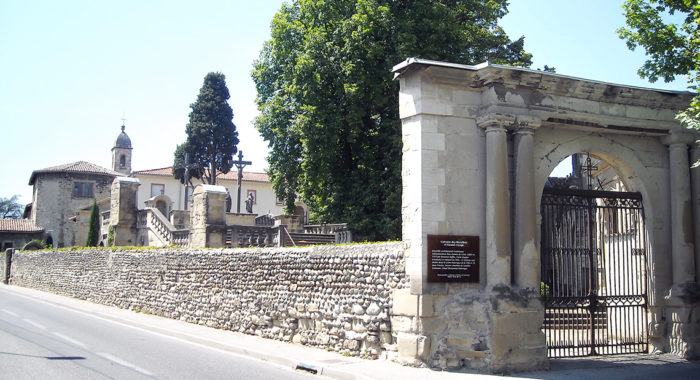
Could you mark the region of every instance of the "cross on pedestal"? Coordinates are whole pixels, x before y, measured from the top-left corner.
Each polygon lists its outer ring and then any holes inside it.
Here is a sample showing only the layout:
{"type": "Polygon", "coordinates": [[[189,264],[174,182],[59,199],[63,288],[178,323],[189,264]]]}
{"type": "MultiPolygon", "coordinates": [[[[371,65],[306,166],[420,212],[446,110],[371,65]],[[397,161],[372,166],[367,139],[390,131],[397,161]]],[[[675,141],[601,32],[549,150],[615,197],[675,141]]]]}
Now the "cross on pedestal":
{"type": "Polygon", "coordinates": [[[238,175],[237,186],[238,184],[237,193],[237,213],[240,213],[241,188],[243,173],[242,171],[245,166],[253,164],[251,161],[243,161],[243,155],[242,151],[239,151],[238,160],[232,163],[237,167],[238,171],[238,175]]]}

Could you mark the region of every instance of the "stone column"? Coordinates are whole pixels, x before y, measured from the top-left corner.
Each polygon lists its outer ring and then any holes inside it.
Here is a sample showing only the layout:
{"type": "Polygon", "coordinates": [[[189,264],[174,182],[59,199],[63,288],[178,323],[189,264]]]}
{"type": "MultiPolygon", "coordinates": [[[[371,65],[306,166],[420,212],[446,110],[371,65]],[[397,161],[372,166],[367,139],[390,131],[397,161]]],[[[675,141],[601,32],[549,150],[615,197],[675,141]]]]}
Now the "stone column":
{"type": "MultiPolygon", "coordinates": [[[[693,215],[694,237],[695,271],[695,279],[696,283],[700,283],[700,167],[690,168],[691,176],[692,207],[693,215]]],[[[692,146],[691,151],[691,165],[697,162],[700,162],[700,147],[696,141],[692,146]]]]}
{"type": "Polygon", "coordinates": [[[669,170],[671,209],[672,259],[673,287],[679,290],[678,285],[695,282],[695,267],[693,237],[691,197],[690,165],[688,154],[688,144],[693,141],[692,136],[673,133],[665,139],[664,143],[669,146],[669,170]]]}
{"type": "Polygon", "coordinates": [[[536,203],[535,194],[533,150],[534,144],[534,131],[542,122],[537,118],[525,116],[518,116],[515,133],[515,196],[514,251],[513,255],[514,265],[514,282],[517,286],[539,292],[540,272],[540,266],[539,253],[535,245],[536,235],[536,203]]]}
{"type": "Polygon", "coordinates": [[[663,142],[669,146],[669,173],[671,208],[672,270],[673,284],[666,298],[666,315],[670,324],[668,340],[671,352],[684,358],[693,359],[700,357],[700,331],[697,327],[700,323],[700,291],[695,276],[695,267],[693,225],[690,165],[688,155],[688,144],[693,142],[692,136],[685,134],[672,132],[663,142]]]}
{"type": "Polygon", "coordinates": [[[486,221],[485,225],[486,235],[486,278],[487,288],[491,289],[495,286],[500,285],[511,286],[511,252],[508,159],[506,127],[514,124],[515,120],[514,116],[492,113],[481,117],[477,120],[477,124],[486,131],[486,221]]]}

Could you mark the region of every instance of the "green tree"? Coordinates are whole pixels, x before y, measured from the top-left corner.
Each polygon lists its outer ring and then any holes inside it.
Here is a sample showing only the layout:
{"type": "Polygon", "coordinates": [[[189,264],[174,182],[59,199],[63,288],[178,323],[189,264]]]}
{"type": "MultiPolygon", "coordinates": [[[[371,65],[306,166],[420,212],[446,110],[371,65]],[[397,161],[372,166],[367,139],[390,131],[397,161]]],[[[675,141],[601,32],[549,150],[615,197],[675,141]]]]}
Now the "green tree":
{"type": "Polygon", "coordinates": [[[185,154],[189,154],[189,162],[193,169],[188,170],[190,178],[197,178],[208,184],[216,184],[216,178],[217,172],[228,173],[233,165],[233,155],[237,152],[238,136],[233,120],[233,111],[227,101],[230,97],[229,91],[226,85],[224,74],[216,72],[207,74],[197,99],[190,107],[189,122],[186,127],[187,140],[182,144],[178,145],[174,154],[173,175],[184,183],[185,154]]]}
{"type": "Polygon", "coordinates": [[[100,235],[99,210],[97,205],[96,200],[93,200],[93,204],[90,215],[88,230],[88,234],[87,239],[85,245],[89,247],[93,247],[97,246],[99,241],[100,235]]]}
{"type": "MultiPolygon", "coordinates": [[[[627,26],[618,29],[618,35],[625,40],[628,47],[632,50],[639,46],[645,49],[648,58],[637,73],[643,78],[648,78],[650,82],[654,82],[660,78],[667,82],[674,80],[676,76],[687,75],[691,88],[697,89],[700,60],[700,3],[696,0],[627,0],[623,5],[627,26]],[[682,23],[677,24],[668,21],[674,17],[682,19],[682,23]]],[[[686,126],[700,129],[700,98],[695,97],[686,111],[680,113],[678,117],[686,126]]]]}
{"type": "Polygon", "coordinates": [[[0,198],[0,219],[18,219],[22,217],[23,211],[24,206],[18,202],[19,195],[14,195],[9,198],[0,198]]]}
{"type": "Polygon", "coordinates": [[[287,213],[293,211],[297,193],[310,207],[312,220],[319,222],[347,221],[359,239],[375,240],[400,237],[401,219],[401,124],[398,114],[398,85],[390,71],[393,66],[410,57],[470,63],[490,62],[530,66],[532,57],[523,51],[524,37],[512,42],[496,21],[507,13],[507,1],[457,0],[346,0],[328,1],[299,0],[283,5],[271,22],[271,39],[265,43],[251,73],[257,88],[257,103],[260,113],[254,123],[271,148],[268,159],[270,176],[276,193],[285,197],[287,213]]]}

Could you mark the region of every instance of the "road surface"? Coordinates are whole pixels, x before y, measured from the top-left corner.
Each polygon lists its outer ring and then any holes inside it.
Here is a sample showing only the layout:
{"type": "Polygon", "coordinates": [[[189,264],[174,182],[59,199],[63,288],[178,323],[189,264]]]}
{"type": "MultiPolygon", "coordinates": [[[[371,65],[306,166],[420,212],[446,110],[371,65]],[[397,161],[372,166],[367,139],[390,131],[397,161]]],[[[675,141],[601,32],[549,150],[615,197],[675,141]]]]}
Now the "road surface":
{"type": "Polygon", "coordinates": [[[37,300],[0,288],[0,379],[217,379],[319,379],[318,376],[292,370],[209,346],[191,342],[167,335],[37,300]]]}

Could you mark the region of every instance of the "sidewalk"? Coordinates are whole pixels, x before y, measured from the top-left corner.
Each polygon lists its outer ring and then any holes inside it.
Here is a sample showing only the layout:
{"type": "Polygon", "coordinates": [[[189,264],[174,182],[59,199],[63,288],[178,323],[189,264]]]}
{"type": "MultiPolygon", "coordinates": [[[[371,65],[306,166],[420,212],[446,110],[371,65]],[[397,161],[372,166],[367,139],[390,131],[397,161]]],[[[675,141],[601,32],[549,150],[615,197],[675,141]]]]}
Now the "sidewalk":
{"type": "Polygon", "coordinates": [[[378,379],[464,379],[524,378],[537,379],[589,379],[595,377],[599,379],[637,379],[644,377],[674,379],[700,379],[700,363],[685,361],[671,355],[644,355],[624,356],[590,359],[561,359],[551,361],[551,371],[521,373],[516,376],[490,375],[471,372],[449,372],[407,367],[385,360],[365,360],[315,348],[266,339],[240,333],[209,328],[179,321],[96,304],[21,287],[0,285],[5,290],[108,320],[163,335],[254,358],[288,368],[302,367],[326,377],[345,380],[378,379]]]}

